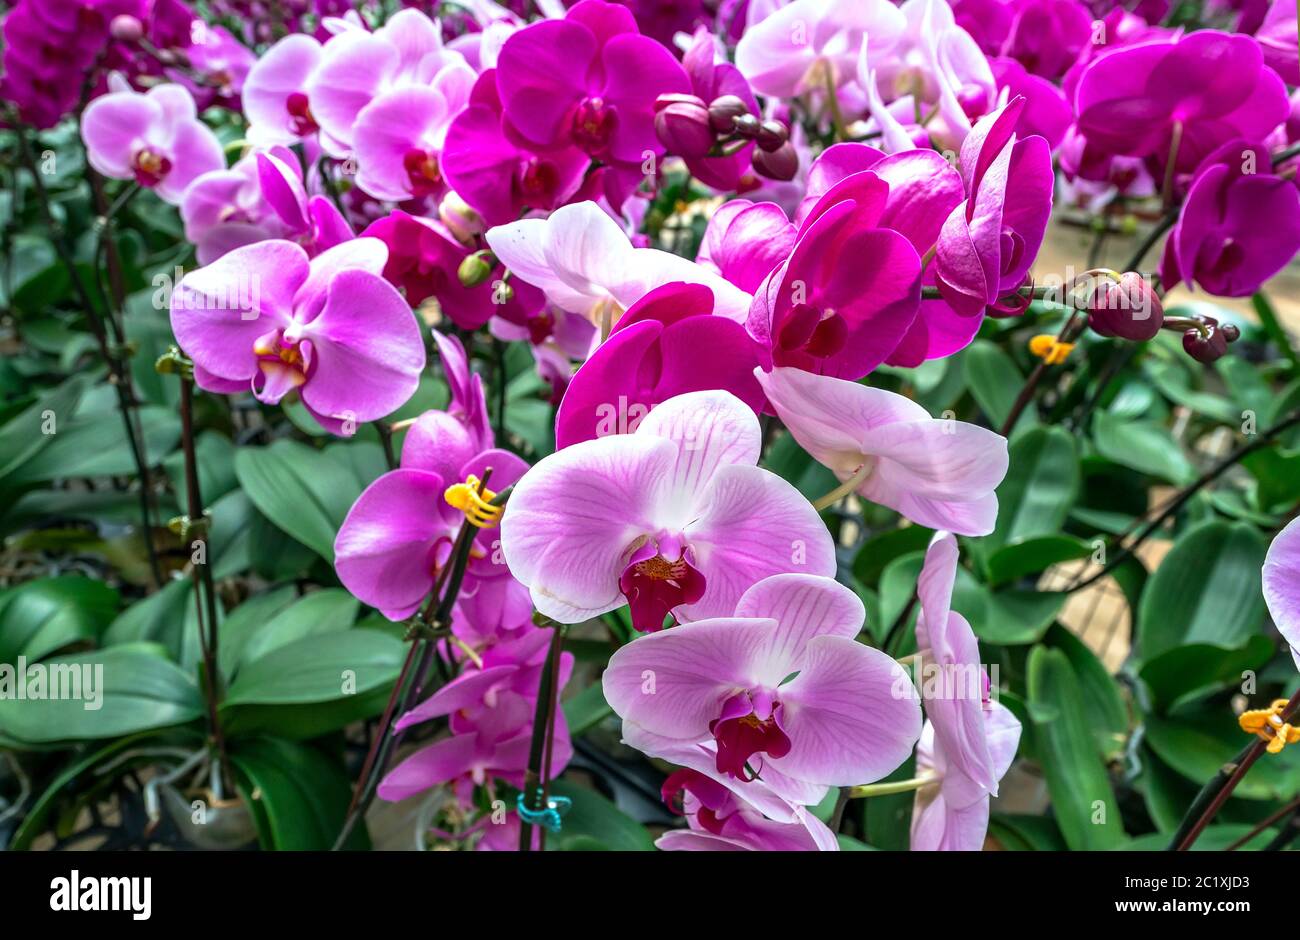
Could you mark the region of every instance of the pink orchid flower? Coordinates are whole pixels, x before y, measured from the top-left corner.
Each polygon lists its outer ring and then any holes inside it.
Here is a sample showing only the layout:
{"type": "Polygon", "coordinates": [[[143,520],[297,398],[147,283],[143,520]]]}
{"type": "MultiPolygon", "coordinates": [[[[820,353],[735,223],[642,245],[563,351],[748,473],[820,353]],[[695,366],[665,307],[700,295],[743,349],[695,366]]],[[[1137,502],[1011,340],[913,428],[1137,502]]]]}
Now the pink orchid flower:
{"type": "Polygon", "coordinates": [[[888,655],[855,641],[864,623],[864,608],[856,594],[827,577],[783,573],[754,583],[739,599],[733,615],[693,622],[641,638],[620,648],[611,658],[602,680],[606,702],[625,720],[653,734],[687,743],[716,741],[715,766],[718,773],[746,780],[774,772],[810,786],[846,786],[874,781],[892,772],[908,757],[921,731],[920,706],[904,669],[888,655]]]}
{"type": "Polygon", "coordinates": [[[580,442],[544,458],[516,485],[502,518],[502,548],[512,574],[530,588],[537,610],[562,622],[578,622],[630,603],[634,627],[644,631],[659,630],[670,611],[679,621],[730,615],[745,588],[766,576],[794,569],[827,576],[835,573],[834,544],[812,505],[785,480],[756,466],[762,438],[755,412],[727,391],[701,391],[677,396],[658,406],[631,432],[580,442]]]}
{"type": "Polygon", "coordinates": [[[977,851],[982,846],[988,823],[990,798],[997,795],[998,784],[1014,759],[1022,727],[1006,706],[990,700],[987,674],[981,665],[977,640],[968,622],[950,607],[958,560],[957,542],[950,532],[937,532],[931,542],[918,583],[920,612],[917,623],[917,643],[926,659],[938,666],[938,676],[922,683],[927,719],[917,752],[916,775],[934,778],[916,793],[910,845],[915,850],[977,851]]]}
{"type": "Polygon", "coordinates": [[[824,92],[828,83],[834,88],[854,79],[856,61],[864,37],[869,36],[873,47],[882,51],[893,46],[904,33],[906,22],[902,12],[887,0],[795,0],[747,29],[736,47],[735,64],[757,93],[768,96],[791,97],[813,90],[824,92]]]}
{"type": "Polygon", "coordinates": [[[890,507],[917,524],[975,536],[988,534],[995,527],[998,505],[995,491],[1008,470],[1007,439],[991,431],[965,422],[931,418],[923,408],[901,395],[856,383],[788,368],[778,368],[769,373],[755,372],[772,406],[798,443],[843,482],[857,480],[854,491],[865,499],[890,507]]]}
{"type": "Polygon", "coordinates": [[[655,288],[673,282],[702,284],[714,291],[714,313],[742,323],[750,306],[750,296],[711,271],[675,254],[656,249],[634,247],[626,233],[594,202],[586,201],[563,206],[546,219],[526,219],[490,229],[485,236],[490,248],[514,276],[541,289],[552,303],[567,311],[582,314],[596,325],[612,327],[630,306],[655,288]]]}
{"type": "Polygon", "coordinates": [[[310,260],[301,246],[284,240],[270,240],[234,249],[214,263],[185,275],[171,299],[171,325],[181,347],[194,362],[195,382],[205,390],[227,394],[250,390],[263,402],[274,405],[295,388],[312,417],[333,434],[351,434],[358,422],[376,420],[399,408],[413,395],[426,360],[419,328],[406,301],[380,276],[388,255],[383,243],[375,239],[357,239],[340,244],[310,260]]]}
{"type": "Polygon", "coordinates": [[[133,179],[142,186],[153,189],[163,201],[179,205],[189,184],[204,173],[226,168],[222,146],[213,132],[198,119],[193,98],[183,86],[176,84],[161,84],[142,94],[131,90],[116,91],[94,98],[82,114],[81,131],[90,164],[103,175],[117,179],[133,179]]]}
{"type": "Polygon", "coordinates": [[[728,281],[747,293],[754,293],[769,273],[790,255],[797,237],[797,227],[789,221],[781,207],[772,202],[754,202],[744,199],[734,199],[722,204],[711,216],[696,260],[697,264],[716,272],[728,281]]]}
{"type": "MultiPolygon", "coordinates": [[[[433,332],[453,396],[448,411],[426,411],[406,433],[399,468],[378,478],[358,497],[341,526],[335,542],[335,567],[341,581],[354,595],[396,622],[414,615],[429,594],[448,558],[465,516],[446,502],[446,489],[473,476],[482,481],[488,468],[493,471],[487,483],[495,492],[516,482],[528,468],[526,463],[511,453],[493,448],[480,377],[471,374],[460,342],[433,332]]],[[[493,558],[498,526],[481,529],[467,571],[466,590],[473,592],[477,579],[508,577],[508,569],[493,558]]]]}
{"type": "Polygon", "coordinates": [[[1293,520],[1275,537],[1268,551],[1263,568],[1263,589],[1267,607],[1277,628],[1290,647],[1296,665],[1300,669],[1300,520],[1293,520]]]}
{"type": "MultiPolygon", "coordinates": [[[[467,87],[475,77],[460,54],[444,47],[440,26],[419,10],[409,8],[398,11],[373,33],[355,27],[333,35],[321,50],[320,59],[308,78],[306,92],[313,118],[322,131],[322,144],[334,157],[345,158],[365,142],[357,124],[363,110],[386,93],[402,89],[425,88],[447,67],[467,72],[467,87]]],[[[427,102],[421,106],[420,122],[428,117],[427,102]]],[[[414,107],[417,98],[400,99],[414,107]]]]}
{"type": "Polygon", "coordinates": [[[280,39],[253,64],[244,83],[241,101],[249,124],[248,139],[257,146],[289,145],[316,134],[319,130],[308,94],[308,84],[321,59],[321,44],[308,34],[294,33],[280,39]]]}

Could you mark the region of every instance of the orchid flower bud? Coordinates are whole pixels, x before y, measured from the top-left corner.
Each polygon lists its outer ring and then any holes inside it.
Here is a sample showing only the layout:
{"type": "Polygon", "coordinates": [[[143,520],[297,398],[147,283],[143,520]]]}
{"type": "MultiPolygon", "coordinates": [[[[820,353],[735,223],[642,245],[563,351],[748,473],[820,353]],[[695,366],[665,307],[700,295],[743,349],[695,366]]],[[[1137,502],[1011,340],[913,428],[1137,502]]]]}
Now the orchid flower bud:
{"type": "Polygon", "coordinates": [[[663,94],[656,100],[654,125],[657,138],[672,153],[685,157],[701,157],[708,153],[713,145],[715,136],[710,120],[710,113],[704,101],[694,95],[682,94],[663,94]]]}
{"type": "Polygon", "coordinates": [[[737,95],[724,95],[715,99],[708,105],[708,112],[711,125],[716,132],[725,134],[733,132],[735,119],[749,114],[748,105],[737,95]]]}
{"type": "Polygon", "coordinates": [[[1164,318],[1162,305],[1148,282],[1135,272],[1125,272],[1117,282],[1108,278],[1100,280],[1088,303],[1088,322],[1093,331],[1102,336],[1115,337],[1136,341],[1150,340],[1160,331],[1164,318]]]}
{"type": "Polygon", "coordinates": [[[752,165],[759,174],[774,180],[785,181],[793,179],[798,169],[798,155],[792,144],[788,141],[775,151],[769,152],[760,148],[755,149],[752,158],[752,165]]]}

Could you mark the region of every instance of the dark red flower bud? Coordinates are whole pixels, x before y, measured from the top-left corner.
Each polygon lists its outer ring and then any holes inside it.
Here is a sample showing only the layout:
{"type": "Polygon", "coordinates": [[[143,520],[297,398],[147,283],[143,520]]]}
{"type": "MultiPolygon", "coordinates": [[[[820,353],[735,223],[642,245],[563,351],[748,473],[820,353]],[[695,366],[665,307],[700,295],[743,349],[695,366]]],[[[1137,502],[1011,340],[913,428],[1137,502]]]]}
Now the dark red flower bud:
{"type": "Polygon", "coordinates": [[[1188,354],[1201,363],[1210,364],[1223,356],[1227,351],[1228,337],[1227,332],[1212,318],[1206,316],[1204,329],[1192,328],[1185,331],[1183,335],[1183,347],[1188,354]]]}
{"type": "Polygon", "coordinates": [[[774,180],[785,181],[792,180],[798,169],[799,162],[797,153],[791,143],[787,141],[778,149],[772,152],[757,148],[753,152],[751,162],[757,173],[774,180]]]}
{"type": "Polygon", "coordinates": [[[740,97],[733,95],[724,95],[715,99],[709,104],[708,109],[711,125],[716,132],[727,135],[733,131],[735,119],[749,114],[748,106],[740,97]]]}
{"type": "Polygon", "coordinates": [[[1122,338],[1137,341],[1149,340],[1159,332],[1163,323],[1163,309],[1159,299],[1146,281],[1137,272],[1126,272],[1117,282],[1108,278],[1100,280],[1088,303],[1088,322],[1093,331],[1102,336],[1122,338]]]}
{"type": "Polygon", "coordinates": [[[789,135],[788,128],[780,122],[770,120],[762,122],[755,138],[757,145],[765,151],[774,152],[787,142],[789,135]]]}
{"type": "Polygon", "coordinates": [[[688,158],[705,156],[713,146],[715,134],[711,125],[709,110],[704,101],[696,96],[683,94],[663,94],[657,99],[655,105],[656,112],[654,124],[657,138],[672,153],[688,158]]]}
{"type": "Polygon", "coordinates": [[[733,128],[736,133],[742,136],[750,138],[756,137],[760,131],[761,125],[760,119],[751,114],[746,113],[735,118],[733,122],[733,128]]]}

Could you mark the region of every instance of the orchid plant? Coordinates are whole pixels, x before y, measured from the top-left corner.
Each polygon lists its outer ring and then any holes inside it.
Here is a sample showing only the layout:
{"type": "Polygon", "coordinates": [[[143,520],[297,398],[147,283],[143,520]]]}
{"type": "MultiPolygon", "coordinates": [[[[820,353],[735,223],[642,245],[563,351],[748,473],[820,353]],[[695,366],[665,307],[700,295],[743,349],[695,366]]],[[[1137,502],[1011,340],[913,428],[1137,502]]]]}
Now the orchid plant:
{"type": "Polygon", "coordinates": [[[0,315],[0,847],[66,846],[83,808],[113,846],[360,848],[399,814],[423,849],[797,851],[1286,847],[1300,826],[1300,351],[1293,265],[1300,248],[1300,75],[1294,3],[1043,0],[837,0],[259,3],[168,0],[17,0],[4,15],[0,315]]]}

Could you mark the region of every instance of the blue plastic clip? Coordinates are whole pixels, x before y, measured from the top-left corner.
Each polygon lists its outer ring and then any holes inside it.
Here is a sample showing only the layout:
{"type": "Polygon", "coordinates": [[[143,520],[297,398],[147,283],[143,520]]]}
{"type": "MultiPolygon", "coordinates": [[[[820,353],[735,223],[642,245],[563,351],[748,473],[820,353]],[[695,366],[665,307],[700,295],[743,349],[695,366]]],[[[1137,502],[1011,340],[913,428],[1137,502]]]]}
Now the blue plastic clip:
{"type": "MultiPolygon", "coordinates": [[[[550,796],[544,809],[532,810],[526,805],[525,794],[520,793],[517,798],[517,811],[522,821],[528,824],[542,826],[551,833],[558,833],[562,826],[562,817],[568,812],[572,805],[571,799],[563,796],[550,796]]],[[[535,797],[540,800],[542,793],[542,788],[538,786],[534,792],[535,797]]]]}

